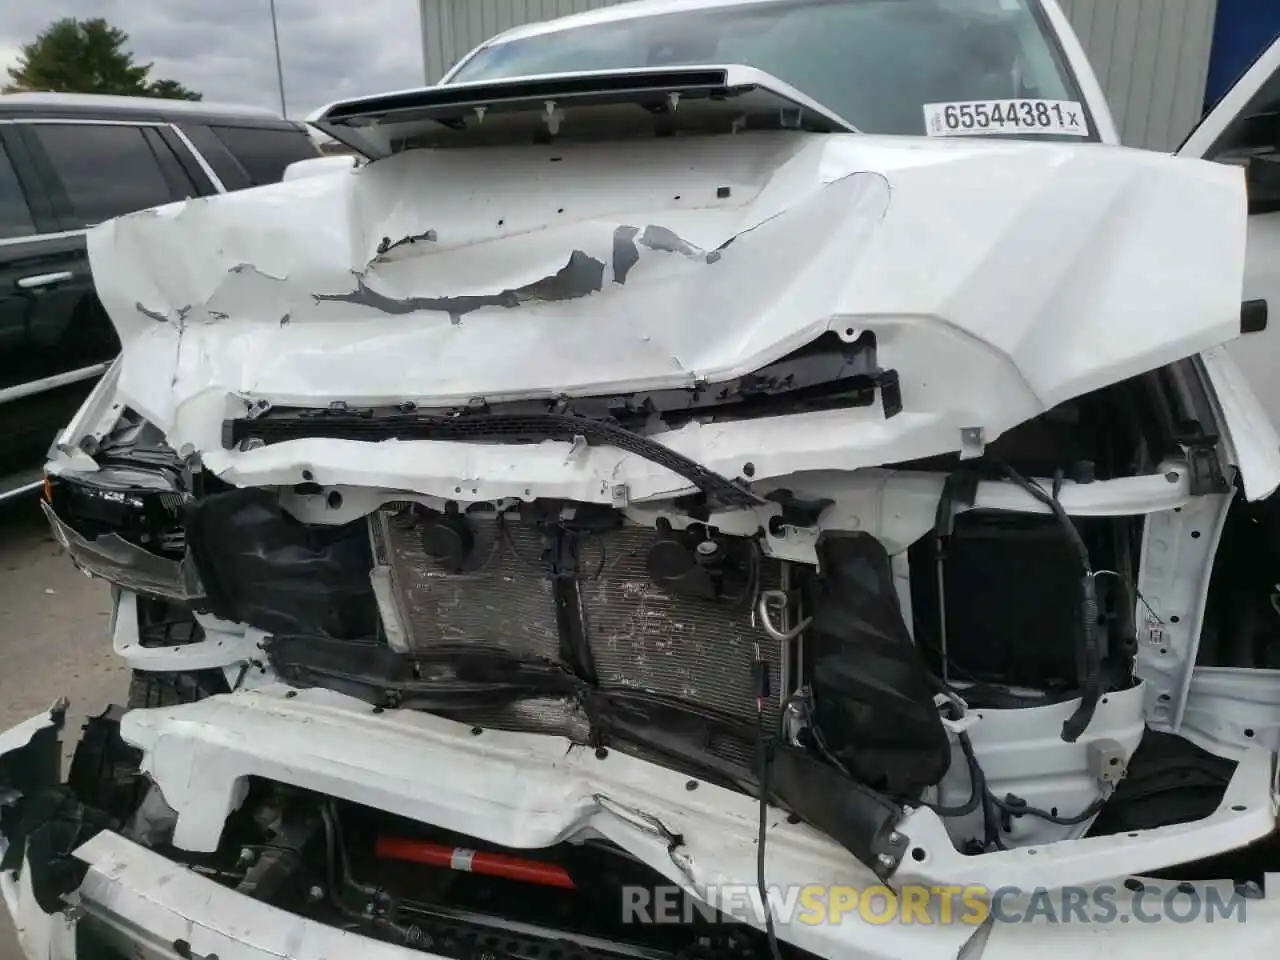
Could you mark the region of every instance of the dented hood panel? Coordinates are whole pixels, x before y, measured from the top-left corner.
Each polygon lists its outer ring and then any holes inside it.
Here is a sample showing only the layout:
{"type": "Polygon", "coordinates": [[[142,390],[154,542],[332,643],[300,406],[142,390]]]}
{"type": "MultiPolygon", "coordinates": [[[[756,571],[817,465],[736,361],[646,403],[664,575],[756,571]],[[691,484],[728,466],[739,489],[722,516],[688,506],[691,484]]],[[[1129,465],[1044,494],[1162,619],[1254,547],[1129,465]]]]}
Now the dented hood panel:
{"type": "Polygon", "coordinates": [[[177,204],[108,222],[91,232],[88,246],[98,290],[125,343],[118,395],[168,432],[174,445],[216,450],[221,419],[244,411],[231,397],[300,405],[461,402],[559,394],[599,394],[727,379],[750,372],[832,329],[847,337],[874,330],[882,366],[899,372],[905,413],[886,422],[879,408],[849,413],[872,427],[856,440],[867,464],[958,449],[960,427],[984,427],[988,439],[1064,400],[1238,336],[1246,217],[1242,175],[1233,168],[1104,146],[940,141],[848,135],[757,134],[608,143],[405,152],[354,171],[177,204]]]}

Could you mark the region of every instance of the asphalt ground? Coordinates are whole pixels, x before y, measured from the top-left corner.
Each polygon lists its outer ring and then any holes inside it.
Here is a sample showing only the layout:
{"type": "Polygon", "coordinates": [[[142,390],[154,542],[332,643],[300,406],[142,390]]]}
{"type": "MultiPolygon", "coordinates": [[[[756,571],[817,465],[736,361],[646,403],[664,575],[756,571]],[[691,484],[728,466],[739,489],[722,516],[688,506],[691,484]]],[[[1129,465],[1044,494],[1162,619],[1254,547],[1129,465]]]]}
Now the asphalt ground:
{"type": "MultiPolygon", "coordinates": [[[[71,704],[64,736],[64,764],[85,717],[102,711],[109,704],[122,701],[128,690],[128,673],[113,654],[107,629],[111,607],[110,589],[103,581],[91,580],[78,571],[53,538],[34,495],[0,505],[0,729],[5,729],[48,708],[59,697],[66,696],[71,704]]],[[[6,912],[0,907],[0,960],[24,960],[6,912]]]]}

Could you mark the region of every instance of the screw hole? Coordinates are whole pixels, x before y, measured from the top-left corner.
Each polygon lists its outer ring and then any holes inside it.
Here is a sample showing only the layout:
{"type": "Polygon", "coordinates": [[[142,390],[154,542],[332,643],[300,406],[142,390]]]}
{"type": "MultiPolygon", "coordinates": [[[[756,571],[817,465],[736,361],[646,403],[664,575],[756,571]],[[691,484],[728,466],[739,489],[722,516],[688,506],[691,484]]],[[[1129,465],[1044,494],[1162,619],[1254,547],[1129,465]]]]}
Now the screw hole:
{"type": "Polygon", "coordinates": [[[1243,732],[1245,737],[1252,739],[1255,735],[1255,731],[1251,728],[1246,728],[1243,732]]]}
{"type": "Polygon", "coordinates": [[[924,862],[927,858],[927,852],[922,848],[916,847],[911,850],[912,859],[917,862],[924,862]]]}
{"type": "Polygon", "coordinates": [[[330,492],[327,498],[327,503],[330,509],[337,510],[341,508],[343,504],[343,496],[339,491],[335,490],[330,492]]]}
{"type": "Polygon", "coordinates": [[[1172,615],[1170,618],[1170,622],[1176,624],[1180,622],[1180,617],[1177,615],[1172,615]]]}
{"type": "Polygon", "coordinates": [[[1165,655],[1168,653],[1168,649],[1165,647],[1161,647],[1159,650],[1160,655],[1165,655]]]}
{"type": "Polygon", "coordinates": [[[1245,805],[1237,804],[1231,807],[1231,810],[1235,812],[1243,812],[1247,810],[1247,808],[1245,805]]]}
{"type": "Polygon", "coordinates": [[[1191,534],[1192,539],[1198,539],[1202,536],[1200,531],[1192,531],[1191,534]]]}
{"type": "MultiPolygon", "coordinates": [[[[1123,882],[1126,889],[1132,892],[1142,892],[1145,888],[1143,883],[1135,878],[1128,878],[1123,882]]],[[[1138,836],[1135,834],[1130,834],[1131,837],[1138,836]]]]}
{"type": "Polygon", "coordinates": [[[1166,703],[1171,701],[1171,696],[1167,694],[1160,694],[1157,698],[1159,702],[1164,702],[1166,703]]]}

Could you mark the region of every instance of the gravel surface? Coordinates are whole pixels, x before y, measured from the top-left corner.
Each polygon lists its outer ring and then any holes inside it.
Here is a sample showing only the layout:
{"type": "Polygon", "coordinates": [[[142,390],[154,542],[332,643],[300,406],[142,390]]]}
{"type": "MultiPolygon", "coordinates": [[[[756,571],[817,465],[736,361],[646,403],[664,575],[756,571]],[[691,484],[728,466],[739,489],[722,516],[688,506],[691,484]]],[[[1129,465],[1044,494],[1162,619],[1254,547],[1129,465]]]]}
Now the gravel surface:
{"type": "MultiPolygon", "coordinates": [[[[108,704],[121,701],[127,692],[128,673],[113,655],[107,629],[111,607],[109,586],[80,574],[53,539],[35,498],[24,498],[14,503],[0,504],[0,729],[5,729],[47,708],[61,695],[69,698],[72,706],[63,740],[73,743],[86,714],[100,712],[108,704]]],[[[0,960],[23,960],[5,910],[0,907],[0,960]]]]}

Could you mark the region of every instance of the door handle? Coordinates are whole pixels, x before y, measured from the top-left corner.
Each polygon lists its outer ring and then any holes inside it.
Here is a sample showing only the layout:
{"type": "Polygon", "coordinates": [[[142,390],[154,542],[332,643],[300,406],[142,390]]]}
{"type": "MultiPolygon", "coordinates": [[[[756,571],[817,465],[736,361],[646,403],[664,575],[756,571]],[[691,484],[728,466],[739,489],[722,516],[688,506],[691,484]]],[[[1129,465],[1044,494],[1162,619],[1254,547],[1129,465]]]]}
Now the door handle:
{"type": "Polygon", "coordinates": [[[72,271],[57,272],[23,277],[16,281],[16,285],[19,289],[28,290],[38,289],[56,285],[72,279],[74,275],[72,271]]]}

